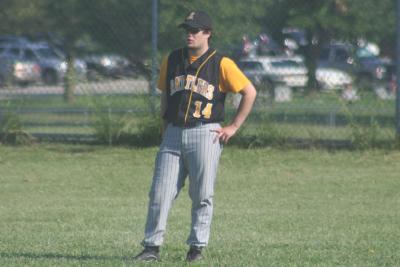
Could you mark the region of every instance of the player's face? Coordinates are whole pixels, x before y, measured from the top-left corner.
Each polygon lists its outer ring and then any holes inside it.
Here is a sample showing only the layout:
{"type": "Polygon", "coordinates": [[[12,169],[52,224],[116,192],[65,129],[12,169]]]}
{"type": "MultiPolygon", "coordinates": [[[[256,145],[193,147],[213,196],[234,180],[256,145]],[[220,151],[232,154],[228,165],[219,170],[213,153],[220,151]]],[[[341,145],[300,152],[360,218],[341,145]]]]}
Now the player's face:
{"type": "Polygon", "coordinates": [[[208,44],[208,40],[210,36],[211,32],[207,30],[203,30],[196,28],[186,28],[186,43],[188,48],[191,49],[200,49],[206,47],[208,44]]]}

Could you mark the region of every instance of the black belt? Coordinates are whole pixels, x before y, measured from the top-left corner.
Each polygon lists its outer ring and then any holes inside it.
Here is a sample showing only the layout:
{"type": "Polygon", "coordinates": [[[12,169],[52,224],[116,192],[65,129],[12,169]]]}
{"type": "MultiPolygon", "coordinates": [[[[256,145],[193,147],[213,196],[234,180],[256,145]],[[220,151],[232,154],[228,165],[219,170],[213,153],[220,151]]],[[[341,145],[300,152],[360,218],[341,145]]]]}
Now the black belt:
{"type": "Polygon", "coordinates": [[[187,128],[192,128],[201,126],[212,122],[197,121],[193,121],[191,122],[186,122],[188,123],[180,122],[172,122],[172,125],[176,127],[187,128]]]}

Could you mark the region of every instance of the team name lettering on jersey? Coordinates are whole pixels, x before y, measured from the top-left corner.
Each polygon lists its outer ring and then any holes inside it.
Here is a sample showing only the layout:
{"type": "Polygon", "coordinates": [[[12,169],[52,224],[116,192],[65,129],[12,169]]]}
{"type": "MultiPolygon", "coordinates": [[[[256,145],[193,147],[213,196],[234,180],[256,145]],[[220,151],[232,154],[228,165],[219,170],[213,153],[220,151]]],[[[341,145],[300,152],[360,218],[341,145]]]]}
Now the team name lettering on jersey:
{"type": "Polygon", "coordinates": [[[172,95],[183,90],[190,90],[203,96],[209,100],[212,100],[214,93],[215,87],[211,84],[209,84],[206,80],[199,78],[196,79],[196,76],[191,75],[187,75],[185,80],[185,75],[181,75],[176,77],[170,81],[171,95],[172,95]]]}

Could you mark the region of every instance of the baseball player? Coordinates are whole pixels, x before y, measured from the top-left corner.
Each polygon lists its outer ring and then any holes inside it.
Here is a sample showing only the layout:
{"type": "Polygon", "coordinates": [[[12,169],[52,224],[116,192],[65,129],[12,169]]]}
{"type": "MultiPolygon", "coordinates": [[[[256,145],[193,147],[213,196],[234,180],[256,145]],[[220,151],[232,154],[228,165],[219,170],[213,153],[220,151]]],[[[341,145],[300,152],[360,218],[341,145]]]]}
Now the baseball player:
{"type": "Polygon", "coordinates": [[[134,258],[139,261],[149,261],[160,260],[159,248],[163,243],[164,234],[166,230],[167,218],[172,202],[178,195],[187,176],[189,177],[189,193],[192,203],[191,213],[192,217],[191,229],[187,242],[190,248],[186,256],[186,261],[191,262],[203,259],[202,249],[208,245],[213,209],[214,187],[219,159],[222,151],[222,146],[235,134],[250,112],[256,96],[256,89],[231,59],[220,55],[216,50],[209,47],[210,39],[212,35],[212,22],[208,14],[202,11],[191,11],[180,26],[186,31],[186,46],[169,54],[162,62],[158,84],[158,88],[162,91],[161,102],[161,110],[165,125],[162,141],[156,159],[153,180],[149,196],[148,212],[144,238],[142,244],[145,249],[134,258]],[[224,105],[226,94],[230,92],[242,94],[242,98],[236,114],[230,124],[223,127],[219,124],[224,120],[224,105]]]}

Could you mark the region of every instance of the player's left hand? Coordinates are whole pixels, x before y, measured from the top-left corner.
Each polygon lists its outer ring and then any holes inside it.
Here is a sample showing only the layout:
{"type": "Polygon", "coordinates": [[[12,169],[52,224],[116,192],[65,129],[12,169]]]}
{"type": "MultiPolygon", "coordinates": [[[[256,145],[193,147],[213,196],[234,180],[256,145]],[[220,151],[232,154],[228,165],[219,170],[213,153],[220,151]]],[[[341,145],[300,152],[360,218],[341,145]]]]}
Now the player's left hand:
{"type": "Polygon", "coordinates": [[[227,144],[227,143],[231,137],[235,134],[238,129],[239,128],[232,124],[225,127],[219,129],[211,130],[209,131],[214,132],[218,133],[217,134],[216,138],[214,139],[214,143],[218,140],[219,140],[225,144],[227,144]]]}

